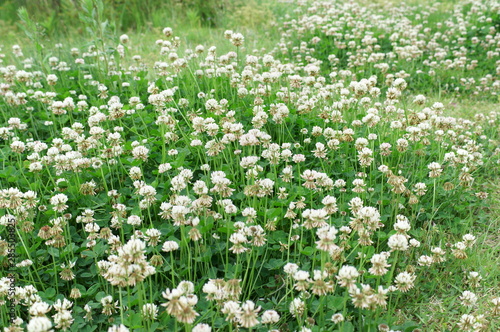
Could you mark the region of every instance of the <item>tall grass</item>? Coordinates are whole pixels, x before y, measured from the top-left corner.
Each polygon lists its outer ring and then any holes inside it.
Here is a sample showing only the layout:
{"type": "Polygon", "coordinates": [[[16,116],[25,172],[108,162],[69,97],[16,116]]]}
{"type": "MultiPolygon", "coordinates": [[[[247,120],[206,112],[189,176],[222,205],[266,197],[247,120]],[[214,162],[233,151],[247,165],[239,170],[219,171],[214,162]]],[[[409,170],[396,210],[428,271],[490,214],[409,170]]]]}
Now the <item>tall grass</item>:
{"type": "MultiPolygon", "coordinates": [[[[166,24],[176,27],[186,22],[200,26],[212,27],[227,27],[231,20],[241,25],[258,25],[265,24],[267,19],[271,19],[270,15],[263,6],[264,1],[258,0],[249,1],[235,0],[148,0],[141,1],[134,0],[109,0],[103,2],[103,17],[114,24],[118,30],[123,31],[133,30],[143,32],[148,29],[162,27],[166,24]]],[[[85,29],[85,24],[78,24],[78,13],[85,7],[85,1],[77,0],[45,0],[37,1],[15,0],[4,0],[0,6],[0,20],[13,24],[18,22],[16,12],[23,7],[32,15],[34,20],[45,32],[50,37],[59,37],[66,32],[72,34],[75,28],[81,30],[85,29]]]]}

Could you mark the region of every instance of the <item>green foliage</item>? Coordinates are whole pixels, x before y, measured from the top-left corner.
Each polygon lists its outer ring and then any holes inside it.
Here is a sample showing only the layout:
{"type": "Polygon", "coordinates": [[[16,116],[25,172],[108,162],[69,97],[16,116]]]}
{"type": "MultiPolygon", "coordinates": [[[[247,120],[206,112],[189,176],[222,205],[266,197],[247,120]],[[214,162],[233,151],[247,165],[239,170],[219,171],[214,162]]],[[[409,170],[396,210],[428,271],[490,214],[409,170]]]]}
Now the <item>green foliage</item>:
{"type": "MultiPolygon", "coordinates": [[[[84,0],[75,4],[84,37],[56,48],[46,47],[48,30],[29,15],[29,9],[19,9],[21,27],[37,50],[34,54],[22,45],[0,58],[0,242],[0,265],[9,265],[5,252],[9,218],[16,217],[16,250],[25,266],[16,267],[18,287],[34,286],[41,300],[52,306],[46,316],[55,323],[58,300],[71,299],[72,331],[105,331],[112,325],[123,324],[133,331],[191,331],[198,322],[210,325],[213,331],[245,330],[243,319],[233,321],[223,305],[232,299],[251,316],[250,301],[260,308],[253,331],[378,331],[385,325],[392,330],[457,330],[461,316],[468,314],[492,331],[499,328],[492,299],[498,296],[498,196],[495,181],[499,176],[500,114],[488,99],[496,98],[494,80],[486,82],[479,94],[485,104],[477,105],[469,95],[442,88],[430,97],[414,96],[435,89],[435,80],[417,74],[424,60],[391,62],[387,73],[368,63],[356,64],[351,55],[371,51],[342,47],[349,39],[363,45],[360,30],[378,38],[379,52],[393,53],[396,45],[386,37],[397,28],[391,21],[384,27],[370,25],[369,13],[349,2],[323,2],[317,8],[301,2],[285,10],[275,4],[183,1],[167,8],[152,0],[143,2],[143,12],[133,1],[114,1],[110,9],[104,0],[84,0]],[[163,28],[170,25],[156,8],[180,12],[179,23],[191,28],[132,34],[130,40],[117,38],[126,27],[163,28]],[[242,46],[222,39],[224,21],[237,32],[238,21],[263,38],[251,45],[247,33],[242,46]],[[315,23],[337,24],[337,13],[361,19],[357,24],[343,24],[335,37],[315,23]],[[374,259],[386,255],[384,273],[373,272],[374,259]],[[275,310],[280,319],[270,323],[261,322],[265,310],[275,310]],[[150,320],[144,312],[144,304],[157,304],[158,315],[150,320]],[[464,290],[477,293],[477,302],[465,305],[464,290]],[[484,279],[476,285],[471,282],[470,272],[477,271],[484,279]],[[357,272],[351,279],[339,272],[349,266],[357,272]],[[210,284],[226,285],[221,292],[210,294],[210,284]],[[212,34],[218,36],[216,49],[206,41],[212,34]],[[139,278],[148,265],[155,273],[139,278]],[[270,22],[282,10],[277,28],[270,22]],[[409,76],[394,82],[403,69],[409,76]],[[342,314],[344,321],[331,321],[335,314],[342,314]],[[192,310],[200,314],[185,322],[192,310]],[[437,92],[448,93],[448,99],[439,98],[437,92]],[[292,262],[301,273],[290,272],[292,262]],[[223,12],[230,8],[241,8],[229,14],[223,12]]],[[[32,318],[29,299],[21,292],[15,310],[24,328],[32,318]]],[[[463,46],[472,51],[472,38],[486,39],[482,23],[471,20],[463,46]]],[[[442,68],[434,76],[441,86],[456,84],[456,73],[442,68]]],[[[494,73],[493,58],[468,72],[471,78],[494,73]]],[[[0,307],[0,325],[9,326],[7,306],[0,307]]],[[[417,7],[403,11],[410,17],[418,24],[417,7]]],[[[60,0],[61,12],[71,3],[60,0]]],[[[438,18],[429,16],[432,28],[438,18]]],[[[0,292],[0,301],[11,299],[0,292]]],[[[485,17],[494,14],[482,8],[485,17]]],[[[448,55],[453,61],[461,55],[448,55]]]]}
{"type": "MultiPolygon", "coordinates": [[[[228,23],[228,13],[237,13],[236,17],[241,20],[238,24],[244,23],[254,26],[269,17],[269,13],[257,8],[255,1],[248,4],[243,1],[195,0],[104,0],[100,9],[101,21],[113,22],[118,30],[125,31],[129,30],[146,31],[152,27],[162,28],[166,25],[181,24],[187,19],[189,23],[210,27],[222,27],[228,23]],[[249,14],[243,14],[243,10],[249,14]]],[[[86,23],[76,24],[82,11],[88,10],[89,3],[85,0],[50,0],[32,1],[6,0],[0,7],[0,19],[9,22],[16,22],[15,12],[23,6],[27,11],[44,30],[47,36],[55,36],[59,37],[66,32],[71,33],[76,29],[82,30],[87,28],[86,23]]]]}
{"type": "Polygon", "coordinates": [[[274,14],[272,10],[272,6],[269,2],[265,1],[249,0],[250,1],[245,1],[239,6],[238,6],[232,10],[229,16],[232,23],[236,28],[240,26],[244,26],[249,27],[255,29],[268,29],[275,19],[274,14]]]}

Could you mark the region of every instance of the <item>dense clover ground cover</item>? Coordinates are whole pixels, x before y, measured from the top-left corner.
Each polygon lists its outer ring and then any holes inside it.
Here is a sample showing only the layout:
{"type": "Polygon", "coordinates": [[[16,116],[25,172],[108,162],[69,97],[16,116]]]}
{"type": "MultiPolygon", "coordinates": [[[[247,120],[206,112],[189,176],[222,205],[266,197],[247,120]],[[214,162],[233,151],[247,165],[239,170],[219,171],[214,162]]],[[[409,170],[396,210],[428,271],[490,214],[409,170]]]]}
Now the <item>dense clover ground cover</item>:
{"type": "MultiPolygon", "coordinates": [[[[295,9],[277,22],[282,38],[273,50],[247,50],[243,34],[227,30],[225,36],[235,49],[221,54],[215,46],[199,45],[191,49],[182,46],[176,31],[166,27],[157,42],[157,61],[152,65],[133,53],[127,34],[110,43],[105,37],[105,26],[99,20],[102,1],[90,2],[82,17],[96,37],[87,48],[59,45],[48,53],[40,47],[32,54],[25,54],[18,44],[0,57],[0,161],[0,262],[7,270],[11,245],[6,236],[12,223],[16,227],[16,288],[10,293],[10,279],[2,272],[0,281],[1,325],[8,331],[157,331],[418,331],[426,325],[424,317],[401,318],[411,297],[427,301],[433,294],[432,286],[475,253],[478,243],[473,228],[484,220],[489,199],[484,175],[498,177],[500,112],[494,110],[465,119],[447,116],[444,103],[431,101],[423,94],[437,91],[469,98],[499,99],[499,2],[467,1],[449,9],[447,21],[436,20],[437,5],[380,11],[378,7],[339,2],[292,2],[295,9]],[[11,317],[9,307],[13,302],[15,315],[11,317]]],[[[480,268],[469,261],[463,271],[463,281],[449,286],[454,305],[443,331],[492,331],[499,327],[500,299],[498,288],[482,297],[480,268]]]]}

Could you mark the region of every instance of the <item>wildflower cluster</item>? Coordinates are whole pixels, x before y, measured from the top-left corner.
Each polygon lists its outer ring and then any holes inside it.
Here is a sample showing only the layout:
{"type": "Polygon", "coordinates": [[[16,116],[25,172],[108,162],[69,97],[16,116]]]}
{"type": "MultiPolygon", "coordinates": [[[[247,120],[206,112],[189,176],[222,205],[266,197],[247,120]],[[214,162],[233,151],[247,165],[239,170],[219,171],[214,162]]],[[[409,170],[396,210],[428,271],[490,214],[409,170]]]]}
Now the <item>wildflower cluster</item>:
{"type": "MultiPolygon", "coordinates": [[[[0,53],[0,148],[4,167],[0,172],[0,262],[7,261],[8,245],[3,234],[10,220],[14,219],[20,242],[16,250],[23,261],[17,264],[21,284],[11,293],[8,278],[0,278],[0,303],[16,302],[15,319],[8,322],[2,305],[2,324],[9,331],[64,331],[90,326],[95,329],[115,331],[168,329],[200,332],[250,329],[307,331],[407,329],[399,315],[412,291],[425,292],[426,281],[439,282],[440,273],[468,259],[480,245],[471,214],[489,200],[481,178],[485,170],[498,169],[500,112],[479,113],[468,119],[449,116],[445,105],[424,95],[438,82],[444,92],[496,98],[500,89],[498,55],[498,4],[493,1],[457,5],[443,23],[431,20],[435,4],[425,11],[405,5],[387,15],[375,7],[353,3],[292,1],[294,9],[279,22],[280,40],[273,49],[247,50],[244,34],[226,30],[228,52],[204,45],[184,48],[182,35],[167,26],[155,44],[158,60],[151,64],[134,54],[126,34],[115,40],[110,54],[100,44],[82,48],[61,48],[42,61],[24,55],[19,45],[6,56],[0,53]],[[446,72],[460,72],[451,78],[446,72]]],[[[475,331],[495,330],[500,312],[499,294],[481,295],[484,275],[475,267],[466,271],[463,284],[449,289],[457,306],[450,328],[475,331]]]]}

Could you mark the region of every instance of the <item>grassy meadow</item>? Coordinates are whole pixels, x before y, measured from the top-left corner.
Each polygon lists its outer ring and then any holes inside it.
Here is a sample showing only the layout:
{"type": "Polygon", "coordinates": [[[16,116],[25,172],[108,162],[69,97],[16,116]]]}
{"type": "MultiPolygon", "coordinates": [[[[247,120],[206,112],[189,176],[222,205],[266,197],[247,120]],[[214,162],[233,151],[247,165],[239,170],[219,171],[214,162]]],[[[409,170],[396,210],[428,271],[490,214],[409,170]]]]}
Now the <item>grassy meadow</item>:
{"type": "Polygon", "coordinates": [[[190,331],[327,332],[382,331],[499,331],[500,327],[500,1],[400,1],[204,0],[5,0],[0,3],[0,323],[3,332],[83,331],[190,331]]]}

